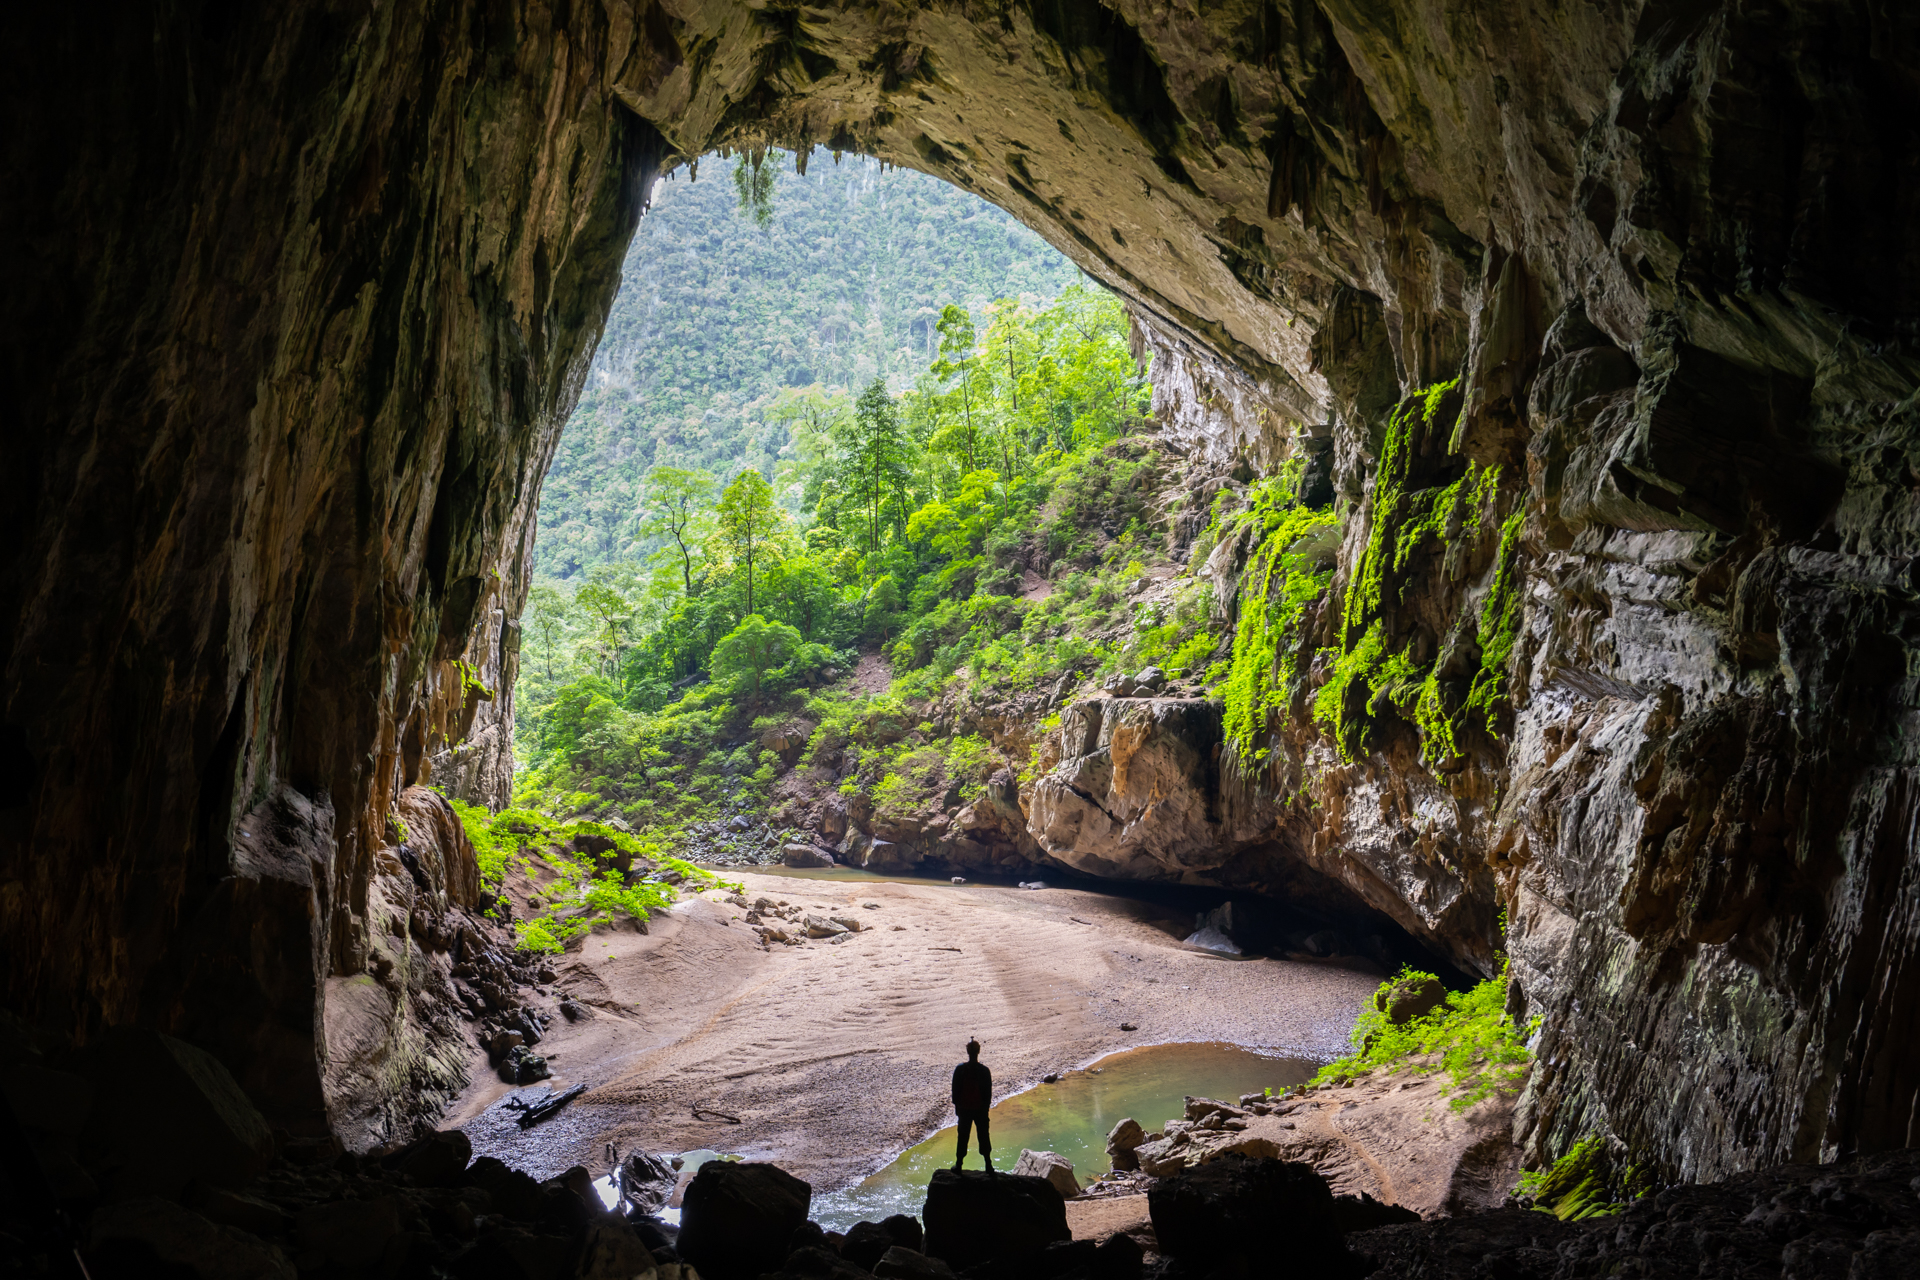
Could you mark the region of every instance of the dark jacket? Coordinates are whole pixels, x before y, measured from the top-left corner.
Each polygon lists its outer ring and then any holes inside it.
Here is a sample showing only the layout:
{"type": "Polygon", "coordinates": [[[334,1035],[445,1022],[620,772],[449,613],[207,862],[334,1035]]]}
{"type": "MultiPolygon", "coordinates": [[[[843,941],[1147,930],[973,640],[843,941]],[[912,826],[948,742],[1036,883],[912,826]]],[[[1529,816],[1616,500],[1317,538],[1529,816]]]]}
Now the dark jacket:
{"type": "Polygon", "coordinates": [[[990,1071],[985,1065],[976,1061],[960,1063],[954,1070],[952,1081],[952,1099],[956,1112],[964,1114],[982,1114],[990,1110],[992,1094],[992,1079],[990,1071]]]}

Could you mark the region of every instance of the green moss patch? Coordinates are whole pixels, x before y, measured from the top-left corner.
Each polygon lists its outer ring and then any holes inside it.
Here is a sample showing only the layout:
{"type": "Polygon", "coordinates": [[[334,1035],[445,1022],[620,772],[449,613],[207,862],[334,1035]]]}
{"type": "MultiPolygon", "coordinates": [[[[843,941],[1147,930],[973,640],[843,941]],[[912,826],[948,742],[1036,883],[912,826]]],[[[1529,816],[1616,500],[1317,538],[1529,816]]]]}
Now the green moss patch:
{"type": "Polygon", "coordinates": [[[1322,1067],[1311,1083],[1341,1082],[1376,1069],[1409,1069],[1422,1072],[1444,1071],[1449,1075],[1450,1108],[1461,1111],[1502,1090],[1518,1090],[1533,1059],[1526,1045],[1539,1024],[1537,1017],[1521,1028],[1505,1016],[1506,978],[1504,972],[1463,992],[1451,993],[1431,1012],[1395,1025],[1390,1014],[1397,991],[1439,980],[1434,976],[1408,967],[1383,984],[1364,1007],[1350,1035],[1357,1052],[1322,1067]]]}

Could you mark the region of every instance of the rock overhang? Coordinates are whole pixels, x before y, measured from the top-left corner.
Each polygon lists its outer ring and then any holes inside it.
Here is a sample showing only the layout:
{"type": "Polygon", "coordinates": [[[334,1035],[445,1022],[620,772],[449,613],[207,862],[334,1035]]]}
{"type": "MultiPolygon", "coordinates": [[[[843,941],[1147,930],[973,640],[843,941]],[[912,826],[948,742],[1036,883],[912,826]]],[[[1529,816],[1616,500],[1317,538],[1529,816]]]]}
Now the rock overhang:
{"type": "MultiPolygon", "coordinates": [[[[1551,1024],[1527,1123],[1545,1143],[1600,1125],[1694,1174],[1890,1141],[1917,1088],[1894,1026],[1909,1001],[1911,760],[1890,723],[1909,683],[1913,364],[1901,344],[1913,307],[1911,19],[1867,4],[1503,13],[1455,4],[1210,5],[1192,12],[1084,2],[996,11],[679,4],[528,13],[513,31],[386,12],[355,28],[310,5],[140,39],[36,14],[38,63],[10,81],[24,156],[5,218],[36,254],[6,305],[28,430],[5,447],[29,494],[6,513],[6,723],[27,792],[0,841],[7,1005],[74,1032],[135,1018],[181,1030],[209,997],[184,942],[244,866],[247,815],[307,807],[312,887],[272,894],[314,976],[263,985],[276,1016],[370,962],[366,912],[394,799],[429,774],[481,797],[503,786],[510,698],[477,699],[455,657],[491,691],[511,690],[529,514],[646,191],[663,171],[714,147],[842,147],[946,177],[1005,206],[1129,300],[1162,370],[1157,404],[1177,438],[1272,469],[1317,439],[1337,495],[1364,521],[1391,412],[1406,394],[1460,375],[1464,411],[1446,446],[1503,474],[1502,509],[1526,512],[1527,604],[1514,669],[1516,720],[1464,775],[1436,776],[1404,751],[1322,765],[1328,802],[1295,843],[1418,930],[1487,948],[1505,903],[1519,989],[1551,1024]],[[62,115],[60,85],[104,84],[90,108],[62,115]],[[1760,993],[1727,1006],[1708,993],[1725,980],[1760,993]],[[1586,1051],[1627,1031],[1640,1056],[1586,1051]]],[[[1440,573],[1403,635],[1473,607],[1440,573]]],[[[256,1056],[257,1044],[210,1021],[215,1052],[256,1056]]],[[[1273,825],[1228,788],[1223,821],[1273,825]]]]}

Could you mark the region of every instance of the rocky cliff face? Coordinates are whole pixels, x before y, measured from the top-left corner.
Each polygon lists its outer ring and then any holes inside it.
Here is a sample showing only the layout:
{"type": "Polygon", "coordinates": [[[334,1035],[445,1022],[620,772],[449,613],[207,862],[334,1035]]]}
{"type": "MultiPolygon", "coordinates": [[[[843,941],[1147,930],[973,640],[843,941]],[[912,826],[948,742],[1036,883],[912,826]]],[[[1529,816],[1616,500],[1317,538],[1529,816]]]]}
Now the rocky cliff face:
{"type": "MultiPolygon", "coordinates": [[[[1675,1171],[1694,1175],[1913,1141],[1920,1059],[1904,1032],[1920,999],[1910,662],[1920,475],[1914,420],[1919,15],[1875,0],[1488,6],[1428,0],[803,8],[611,3],[365,11],[297,2],[255,15],[195,4],[108,22],[37,10],[10,48],[4,223],[26,266],[2,304],[22,430],[4,433],[6,607],[0,917],[6,1004],[72,1031],[139,1019],[199,1037],[255,1085],[325,1044],[317,991],[370,965],[372,890],[395,796],[433,771],[475,796],[498,792],[525,519],[652,176],[715,145],[853,148],[944,176],[1006,206],[1133,301],[1182,439],[1262,471],[1297,457],[1348,513],[1328,608],[1308,620],[1301,650],[1377,643],[1433,696],[1348,680],[1331,736],[1298,697],[1267,719],[1261,769],[1223,765],[1220,818],[1283,861],[1333,878],[1485,969],[1506,909],[1519,1009],[1547,1018],[1523,1124],[1547,1147],[1601,1127],[1675,1171]]],[[[1217,855],[1158,835],[1096,854],[1067,828],[1157,831],[1150,807],[1075,811],[1063,790],[1038,825],[1062,850],[1110,862],[1217,855]]],[[[1111,768],[1114,796],[1159,759],[1150,743],[1111,768]]],[[[279,1109],[317,1121],[317,1068],[279,1109]]],[[[1239,586],[1251,544],[1217,566],[1239,586]]],[[[1193,743],[1141,709],[1139,728],[1193,743]]]]}
{"type": "MultiPolygon", "coordinates": [[[[514,566],[540,477],[584,369],[642,199],[667,150],[647,124],[613,106],[604,79],[606,25],[492,18],[480,8],[378,14],[299,5],[266,22],[193,3],[104,23],[49,11],[33,17],[9,56],[6,225],[22,271],[4,306],[19,428],[4,433],[6,559],[0,572],[7,784],[0,835],[0,935],[8,1006],[81,1036],[107,1022],[150,1021],[214,1049],[289,1127],[324,1126],[325,984],[367,972],[381,932],[373,885],[400,843],[387,819],[402,788],[427,776],[429,754],[479,725],[482,685],[502,704],[522,586],[514,566]]],[[[499,781],[498,750],[465,781],[481,790],[499,781]]]]}

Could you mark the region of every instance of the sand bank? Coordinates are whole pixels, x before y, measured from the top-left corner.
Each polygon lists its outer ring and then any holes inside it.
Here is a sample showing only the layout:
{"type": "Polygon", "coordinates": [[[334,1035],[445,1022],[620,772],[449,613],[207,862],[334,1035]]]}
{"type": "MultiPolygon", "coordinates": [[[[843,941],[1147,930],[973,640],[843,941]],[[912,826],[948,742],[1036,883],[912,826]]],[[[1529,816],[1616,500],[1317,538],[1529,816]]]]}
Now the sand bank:
{"type": "Polygon", "coordinates": [[[570,991],[594,1016],[571,1024],[556,1012],[543,1044],[558,1088],[584,1081],[590,1090],[553,1119],[522,1132],[499,1102],[510,1091],[476,1054],[474,1080],[445,1123],[468,1131],[477,1150],[547,1177],[577,1163],[605,1173],[607,1145],[666,1154],[705,1148],[776,1162],[825,1191],[856,1180],[950,1120],[946,1083],[969,1035],[981,1040],[1001,1097],[1118,1048],[1173,1041],[1224,1041],[1322,1060],[1342,1054],[1355,1010],[1380,980],[1373,972],[1265,959],[1233,960],[1186,947],[1179,939],[1191,917],[1136,901],[1073,890],[805,880],[742,873],[748,898],[767,896],[825,914],[856,915],[871,926],[844,941],[763,948],[741,909],[705,893],[654,919],[645,935],[624,930],[593,936],[560,961],[546,1004],[570,991]]]}

